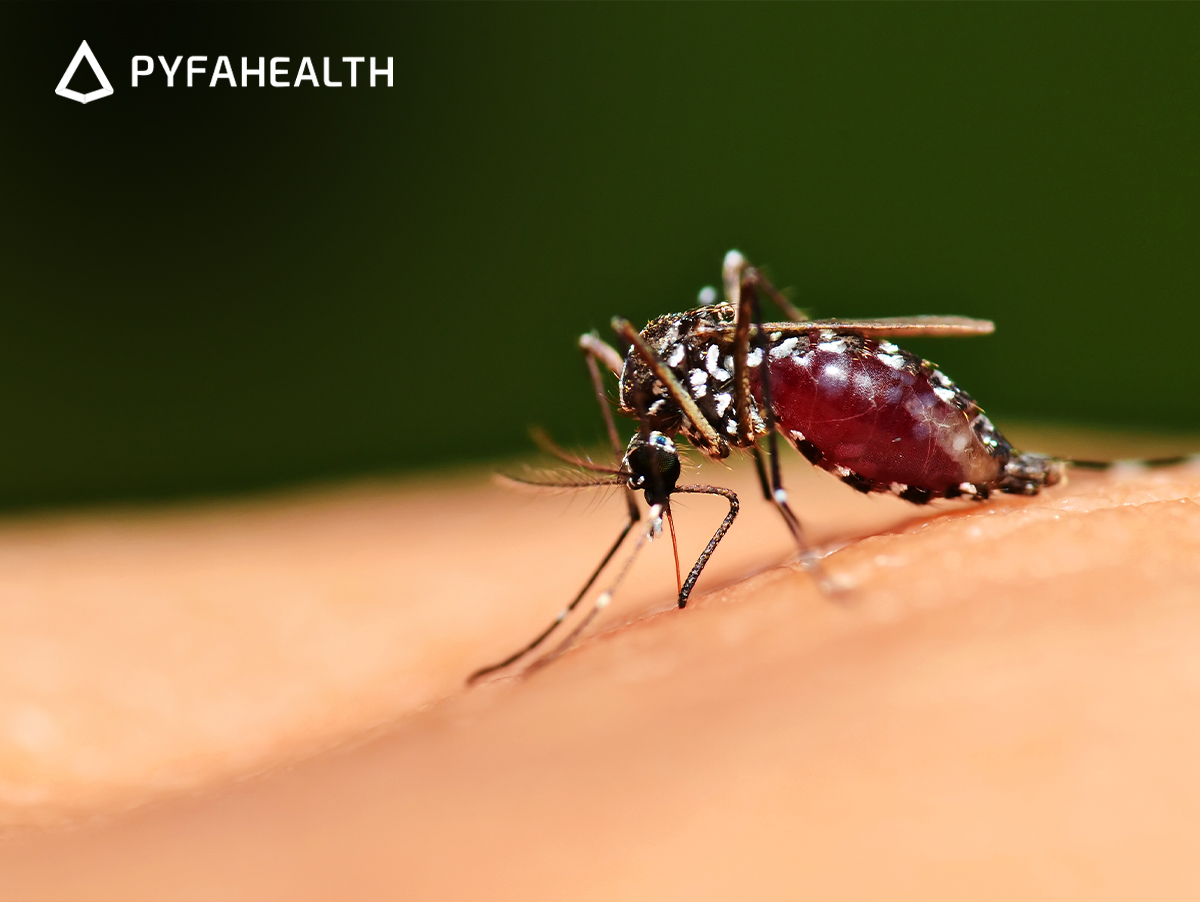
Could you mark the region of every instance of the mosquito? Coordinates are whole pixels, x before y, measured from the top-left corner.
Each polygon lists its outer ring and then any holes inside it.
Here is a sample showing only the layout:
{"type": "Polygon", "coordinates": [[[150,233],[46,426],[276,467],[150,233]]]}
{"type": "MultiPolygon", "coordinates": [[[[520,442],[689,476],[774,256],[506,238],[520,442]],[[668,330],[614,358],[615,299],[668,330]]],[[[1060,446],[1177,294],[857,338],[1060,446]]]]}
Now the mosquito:
{"type": "Polygon", "coordinates": [[[516,653],[471,675],[469,683],[509,666],[539,648],[582,602],[641,518],[635,492],[641,491],[649,508],[647,523],[612,585],[598,596],[588,615],[542,663],[566,649],[605,607],[645,541],[660,533],[665,518],[675,547],[678,607],[685,607],[695,583],[740,510],[736,493],[715,485],[680,485],[680,455],[674,439],[681,436],[707,458],[720,461],[739,449],[752,455],[765,499],[777,509],[796,543],[802,565],[827,595],[837,590],[807,540],[781,480],[778,435],[810,461],[861,493],[890,492],[917,506],[938,498],[986,500],[993,491],[1030,496],[1062,480],[1066,460],[1015,451],[974,400],[931,363],[891,343],[894,338],[980,336],[995,331],[991,321],[952,316],[920,316],[863,320],[810,320],[737,251],[729,251],[723,263],[724,302],[709,289],[696,309],[655,318],[640,331],[620,316],[611,321],[624,355],[591,332],[579,338],[618,466],[606,466],[572,455],[541,436],[538,441],[550,453],[592,475],[580,480],[533,482],[558,487],[623,486],[629,520],[581,590],[546,628],[516,653]],[[726,499],[729,510],[684,580],[680,573],[670,501],[678,494],[710,494],[726,499]],[[619,379],[618,414],[637,420],[638,430],[623,450],[601,374],[604,367],[619,379]],[[763,322],[760,301],[765,294],[790,318],[782,322],[763,322]]]}

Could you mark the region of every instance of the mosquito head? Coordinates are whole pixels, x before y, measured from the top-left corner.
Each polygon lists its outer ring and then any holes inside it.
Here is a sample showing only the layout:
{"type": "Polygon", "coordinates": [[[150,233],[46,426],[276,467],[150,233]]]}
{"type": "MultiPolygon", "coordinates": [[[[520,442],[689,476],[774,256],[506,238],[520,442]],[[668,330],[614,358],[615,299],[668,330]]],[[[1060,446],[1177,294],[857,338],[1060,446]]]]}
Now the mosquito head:
{"type": "Polygon", "coordinates": [[[643,490],[648,505],[668,504],[670,495],[674,492],[681,471],[679,455],[674,442],[660,432],[651,432],[648,436],[636,435],[631,439],[624,458],[624,468],[629,474],[629,487],[638,490],[643,490]]]}

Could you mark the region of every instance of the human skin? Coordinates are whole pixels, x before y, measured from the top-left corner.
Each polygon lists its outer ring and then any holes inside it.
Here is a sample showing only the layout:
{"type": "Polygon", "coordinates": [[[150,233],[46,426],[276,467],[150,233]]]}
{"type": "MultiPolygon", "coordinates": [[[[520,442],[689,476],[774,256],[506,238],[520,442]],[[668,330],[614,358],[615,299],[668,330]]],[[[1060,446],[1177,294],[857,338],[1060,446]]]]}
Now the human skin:
{"type": "MultiPolygon", "coordinates": [[[[825,597],[790,559],[787,531],[757,494],[751,471],[705,463],[683,478],[734,486],[744,510],[683,613],[672,608],[672,554],[661,539],[645,551],[603,616],[574,648],[544,668],[466,688],[464,676],[519,646],[555,616],[621,527],[618,497],[518,495],[492,485],[482,473],[175,508],[14,518],[0,528],[0,826],[0,897],[12,899],[638,899],[1195,897],[1200,891],[1200,776],[1200,468],[1081,474],[1037,497],[913,507],[890,497],[864,497],[793,458],[786,477],[829,573],[846,591],[825,597]]],[[[1020,436],[1023,446],[1082,456],[1170,453],[1175,447],[1062,434],[1020,436]]],[[[720,498],[676,499],[683,558],[694,556],[723,514],[720,498]]]]}

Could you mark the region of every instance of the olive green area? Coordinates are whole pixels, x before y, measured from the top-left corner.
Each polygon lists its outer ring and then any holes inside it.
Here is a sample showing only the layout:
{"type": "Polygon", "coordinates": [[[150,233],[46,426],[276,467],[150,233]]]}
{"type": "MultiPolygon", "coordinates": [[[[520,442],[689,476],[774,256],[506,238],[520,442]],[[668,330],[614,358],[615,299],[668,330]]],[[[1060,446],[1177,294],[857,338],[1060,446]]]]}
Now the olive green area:
{"type": "Polygon", "coordinates": [[[528,449],[527,427],[540,423],[566,444],[594,443],[603,432],[574,339],[618,313],[637,321],[692,305],[699,287],[717,282],[723,252],[737,246],[819,317],[951,313],[995,319],[999,332],[985,339],[915,343],[997,417],[1186,431],[1200,427],[1200,309],[1200,5],[1030,4],[453,4],[403,5],[0,5],[0,159],[5,179],[0,214],[0,505],[8,507],[187,496],[494,458],[528,449]],[[187,55],[243,57],[288,56],[293,79],[301,57],[394,56],[394,87],[185,88],[187,55]],[[52,93],[81,39],[88,39],[117,92],[84,107],[52,93]],[[134,53],[186,57],[172,90],[159,69],[133,90],[128,66],[134,53]]]}

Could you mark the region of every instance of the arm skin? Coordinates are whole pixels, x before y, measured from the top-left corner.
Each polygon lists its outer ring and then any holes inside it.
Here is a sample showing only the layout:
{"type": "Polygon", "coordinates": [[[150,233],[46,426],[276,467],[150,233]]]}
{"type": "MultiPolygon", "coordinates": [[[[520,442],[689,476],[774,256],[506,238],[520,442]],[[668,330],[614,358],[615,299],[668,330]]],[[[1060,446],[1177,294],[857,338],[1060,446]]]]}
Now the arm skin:
{"type": "MultiPolygon", "coordinates": [[[[528,677],[462,688],[467,673],[519,646],[552,618],[621,527],[621,497],[515,495],[476,477],[369,486],[164,511],[105,512],[10,520],[0,528],[0,826],[0,898],[573,899],[1192,897],[1200,888],[1200,468],[1183,467],[1149,473],[1079,474],[1041,496],[916,509],[888,497],[864,497],[793,460],[787,483],[835,578],[852,589],[833,601],[786,558],[790,539],[755,491],[752,471],[704,464],[694,476],[740,490],[744,510],[684,612],[675,611],[672,553],[662,540],[650,547],[603,618],[572,652],[528,677]]],[[[684,554],[701,545],[721,515],[721,499],[687,498],[675,509],[684,554]]],[[[1025,446],[1102,457],[1114,449],[1044,435],[1025,446]]]]}

